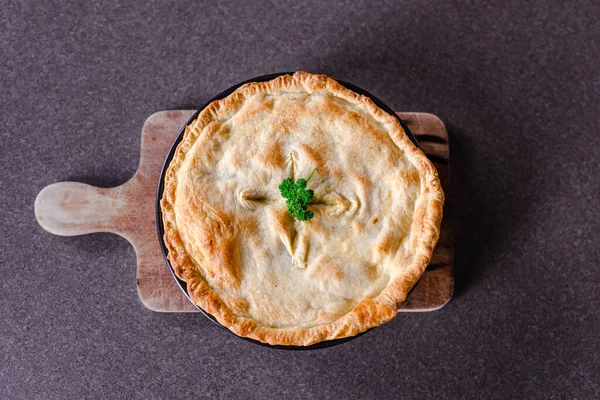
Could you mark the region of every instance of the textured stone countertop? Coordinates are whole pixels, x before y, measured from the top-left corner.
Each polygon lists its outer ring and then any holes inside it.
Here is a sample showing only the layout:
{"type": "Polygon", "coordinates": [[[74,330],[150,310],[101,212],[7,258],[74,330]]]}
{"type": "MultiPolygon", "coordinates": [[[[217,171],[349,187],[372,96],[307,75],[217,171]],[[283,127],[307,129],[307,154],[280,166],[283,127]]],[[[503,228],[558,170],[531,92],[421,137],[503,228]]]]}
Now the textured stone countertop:
{"type": "Polygon", "coordinates": [[[600,399],[600,176],[600,2],[591,1],[508,2],[363,1],[165,2],[32,1],[4,2],[0,16],[0,99],[2,239],[0,246],[0,399],[162,398],[439,399],[600,399]],[[326,73],[365,88],[397,110],[433,112],[446,122],[451,139],[456,277],[456,297],[437,312],[401,314],[391,322],[345,345],[314,352],[290,352],[265,348],[231,337],[199,314],[154,314],[138,301],[135,282],[135,254],[126,240],[106,233],[71,238],[53,236],[40,229],[33,214],[34,197],[45,185],[70,179],[108,188],[125,182],[137,170],[140,131],[146,117],[161,109],[196,108],[215,94],[237,82],[266,73],[299,69],[326,73]]]}

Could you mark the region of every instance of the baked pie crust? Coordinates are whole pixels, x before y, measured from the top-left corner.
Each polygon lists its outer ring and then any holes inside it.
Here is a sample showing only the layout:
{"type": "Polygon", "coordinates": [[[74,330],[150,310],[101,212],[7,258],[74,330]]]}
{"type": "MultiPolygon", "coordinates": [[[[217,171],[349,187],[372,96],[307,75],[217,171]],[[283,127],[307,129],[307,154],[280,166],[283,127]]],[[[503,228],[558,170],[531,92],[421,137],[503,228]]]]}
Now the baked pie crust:
{"type": "Polygon", "coordinates": [[[410,290],[424,272],[438,239],[444,196],[435,168],[422,152],[411,143],[398,120],[375,105],[368,97],[355,93],[325,75],[298,72],[268,81],[245,84],[230,95],[207,106],[187,128],[166,171],[161,207],[168,257],[177,276],[187,283],[188,293],[195,303],[236,334],[270,344],[306,346],[321,341],[352,336],[393,319],[410,290]],[[315,213],[310,221],[299,221],[290,216],[277,187],[286,177],[305,178],[315,167],[317,171],[307,185],[316,194],[308,209],[315,213]]]}

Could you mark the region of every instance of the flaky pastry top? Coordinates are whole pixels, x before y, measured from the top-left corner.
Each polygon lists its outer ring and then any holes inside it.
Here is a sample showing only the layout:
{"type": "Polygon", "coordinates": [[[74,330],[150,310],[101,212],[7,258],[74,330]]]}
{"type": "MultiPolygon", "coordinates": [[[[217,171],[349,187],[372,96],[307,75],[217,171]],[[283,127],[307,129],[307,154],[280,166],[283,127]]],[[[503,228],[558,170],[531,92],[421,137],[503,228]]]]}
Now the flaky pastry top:
{"type": "Polygon", "coordinates": [[[246,84],[224,99],[212,102],[186,130],[166,171],[161,208],[169,259],[177,276],[186,282],[189,294],[195,303],[236,334],[272,344],[309,345],[320,341],[352,336],[391,319],[427,266],[438,238],[444,197],[435,168],[422,152],[411,143],[398,120],[378,107],[367,97],[351,91],[325,75],[298,72],[268,81],[246,84]],[[291,217],[277,188],[284,178],[306,178],[315,167],[316,172],[307,186],[316,193],[308,208],[315,214],[309,221],[298,221],[291,217]]]}

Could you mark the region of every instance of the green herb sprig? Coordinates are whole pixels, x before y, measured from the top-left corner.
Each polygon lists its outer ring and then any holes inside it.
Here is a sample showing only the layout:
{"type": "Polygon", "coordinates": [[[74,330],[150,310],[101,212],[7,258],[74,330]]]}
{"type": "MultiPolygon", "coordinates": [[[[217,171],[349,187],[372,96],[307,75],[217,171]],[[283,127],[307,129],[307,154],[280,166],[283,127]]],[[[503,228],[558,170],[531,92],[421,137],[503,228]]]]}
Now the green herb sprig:
{"type": "Polygon", "coordinates": [[[314,213],[307,209],[307,204],[314,198],[314,191],[306,188],[308,182],[311,178],[316,170],[316,167],[306,179],[299,179],[294,183],[293,178],[285,178],[279,186],[279,189],[282,197],[286,199],[286,203],[289,214],[298,220],[304,221],[309,220],[313,217],[314,213]]]}

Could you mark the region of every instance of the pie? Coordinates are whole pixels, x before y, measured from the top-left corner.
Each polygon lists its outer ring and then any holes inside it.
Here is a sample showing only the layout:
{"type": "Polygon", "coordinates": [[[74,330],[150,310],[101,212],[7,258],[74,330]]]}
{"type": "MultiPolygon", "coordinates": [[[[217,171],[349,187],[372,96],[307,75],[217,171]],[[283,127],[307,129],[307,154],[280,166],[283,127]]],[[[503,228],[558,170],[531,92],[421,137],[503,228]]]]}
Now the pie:
{"type": "Polygon", "coordinates": [[[398,120],[375,105],[371,99],[346,88],[330,77],[297,71],[266,82],[254,82],[243,85],[227,97],[210,103],[187,128],[165,173],[161,207],[168,257],[177,276],[186,282],[189,295],[196,304],[237,335],[270,344],[305,346],[322,341],[352,336],[391,320],[427,266],[439,236],[444,196],[435,168],[422,152],[410,141],[398,120]],[[315,194],[307,208],[315,215],[303,222],[292,217],[277,186],[285,179],[305,178],[317,168],[307,186],[315,194]]]}

